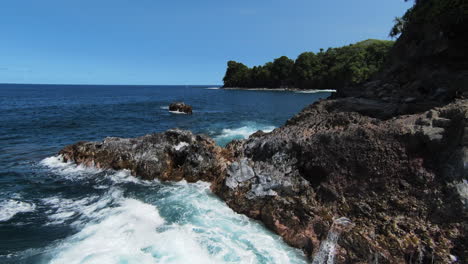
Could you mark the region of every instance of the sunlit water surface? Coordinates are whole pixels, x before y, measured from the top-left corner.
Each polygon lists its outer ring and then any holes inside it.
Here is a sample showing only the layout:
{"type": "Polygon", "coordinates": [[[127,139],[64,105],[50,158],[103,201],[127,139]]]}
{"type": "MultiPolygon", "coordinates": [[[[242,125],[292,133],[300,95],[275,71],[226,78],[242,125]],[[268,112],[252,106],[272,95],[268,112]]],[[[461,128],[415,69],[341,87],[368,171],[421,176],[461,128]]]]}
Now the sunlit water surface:
{"type": "Polygon", "coordinates": [[[126,171],[105,171],[61,162],[56,153],[64,146],[82,140],[100,140],[107,136],[133,137],[177,127],[207,134],[223,145],[236,138],[244,138],[258,130],[269,131],[279,126],[305,106],[321,98],[328,97],[328,93],[305,94],[289,92],[222,90],[206,87],[170,86],[100,86],[0,85],[0,263],[305,263],[306,259],[301,252],[286,245],[281,239],[258,223],[234,212],[210,192],[208,184],[201,182],[195,184],[150,182],[134,178],[126,171]],[[167,106],[174,101],[184,101],[194,107],[194,115],[179,115],[168,113],[167,106]]]}

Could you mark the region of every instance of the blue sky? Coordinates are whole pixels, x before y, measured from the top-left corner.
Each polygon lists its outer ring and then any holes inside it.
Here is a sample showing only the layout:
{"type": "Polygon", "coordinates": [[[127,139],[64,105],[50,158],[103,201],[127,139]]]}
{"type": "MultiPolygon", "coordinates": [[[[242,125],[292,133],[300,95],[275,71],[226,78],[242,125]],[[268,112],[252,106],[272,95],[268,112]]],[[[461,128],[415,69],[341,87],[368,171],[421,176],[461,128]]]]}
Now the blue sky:
{"type": "Polygon", "coordinates": [[[0,4],[0,31],[3,36],[0,42],[0,83],[121,84],[221,84],[228,60],[240,61],[250,66],[261,64],[283,55],[293,58],[305,51],[317,51],[321,48],[336,47],[371,38],[386,39],[394,17],[401,15],[412,5],[401,0],[233,0],[77,0],[3,0],[0,4]]]}

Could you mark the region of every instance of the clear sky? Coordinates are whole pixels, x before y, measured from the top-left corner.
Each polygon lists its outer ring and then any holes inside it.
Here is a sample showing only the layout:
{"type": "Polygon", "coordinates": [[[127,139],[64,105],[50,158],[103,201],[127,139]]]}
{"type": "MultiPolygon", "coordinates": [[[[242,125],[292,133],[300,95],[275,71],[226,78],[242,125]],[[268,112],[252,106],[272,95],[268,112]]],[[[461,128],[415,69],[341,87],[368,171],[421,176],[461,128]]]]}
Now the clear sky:
{"type": "Polygon", "coordinates": [[[221,84],[228,60],[240,61],[250,66],[262,64],[275,58],[284,55],[294,59],[304,51],[317,51],[321,48],[336,47],[371,38],[387,39],[394,17],[402,15],[412,4],[401,0],[178,0],[2,0],[0,4],[0,30],[2,37],[0,43],[0,83],[118,84],[221,84]]]}

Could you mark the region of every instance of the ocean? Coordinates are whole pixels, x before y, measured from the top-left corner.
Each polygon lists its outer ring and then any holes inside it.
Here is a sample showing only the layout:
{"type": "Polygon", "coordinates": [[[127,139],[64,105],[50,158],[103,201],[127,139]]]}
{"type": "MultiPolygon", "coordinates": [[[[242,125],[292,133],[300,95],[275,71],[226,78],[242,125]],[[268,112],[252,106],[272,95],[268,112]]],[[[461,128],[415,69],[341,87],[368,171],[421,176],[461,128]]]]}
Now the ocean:
{"type": "Polygon", "coordinates": [[[322,98],[328,97],[330,93],[300,93],[288,91],[250,91],[217,89],[213,86],[109,86],[81,85],[22,85],[0,84],[0,263],[127,263],[307,263],[301,251],[290,247],[278,236],[268,230],[260,223],[234,212],[210,192],[208,183],[201,182],[190,184],[185,182],[171,183],[140,180],[131,176],[128,171],[101,170],[60,162],[57,152],[65,146],[80,141],[98,141],[108,136],[134,137],[178,127],[211,136],[221,146],[234,139],[242,139],[259,130],[270,131],[281,125],[304,107],[322,98]],[[168,105],[175,101],[182,101],[194,107],[193,115],[172,114],[168,110],[168,105]]]}

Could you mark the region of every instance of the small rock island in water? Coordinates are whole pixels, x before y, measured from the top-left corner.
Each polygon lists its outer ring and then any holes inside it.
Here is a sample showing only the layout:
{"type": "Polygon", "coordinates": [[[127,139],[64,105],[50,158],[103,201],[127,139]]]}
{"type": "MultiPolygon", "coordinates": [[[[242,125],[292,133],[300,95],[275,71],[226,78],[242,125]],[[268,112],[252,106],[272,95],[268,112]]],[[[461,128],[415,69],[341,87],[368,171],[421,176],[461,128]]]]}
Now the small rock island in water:
{"type": "MultiPolygon", "coordinates": [[[[235,211],[260,221],[283,238],[288,244],[301,249],[317,263],[468,263],[468,46],[468,15],[465,1],[419,0],[398,23],[391,34],[402,34],[390,49],[385,42],[381,48],[388,51],[388,57],[372,58],[382,69],[349,83],[347,78],[359,74],[340,71],[339,79],[327,72],[317,78],[304,75],[297,80],[299,85],[318,84],[335,79],[339,84],[338,92],[330,98],[308,106],[282,126],[269,133],[256,133],[246,140],[234,140],[223,149],[208,137],[177,129],[132,139],[108,138],[100,142],[81,142],[64,148],[60,153],[68,161],[105,168],[130,170],[137,177],[175,181],[185,180],[192,182],[203,180],[211,183],[211,189],[235,211]]],[[[226,86],[251,86],[243,81],[250,71],[231,62],[227,73],[226,86]]],[[[172,104],[169,110],[191,113],[192,109],[184,104],[172,104]]],[[[306,64],[325,54],[306,54],[301,59],[306,64]]],[[[285,75],[276,80],[275,86],[287,85],[285,75]]],[[[256,68],[250,70],[260,75],[270,69],[256,68]]],[[[290,62],[283,58],[277,64],[292,67],[290,62]]],[[[344,64],[340,69],[359,69],[352,65],[344,64]]],[[[376,46],[360,43],[359,49],[376,46]]],[[[365,54],[381,54],[378,49],[365,54]]],[[[267,87],[268,83],[253,84],[267,87]]]]}
{"type": "Polygon", "coordinates": [[[188,114],[192,114],[192,106],[188,105],[183,102],[174,102],[169,105],[169,111],[175,112],[188,114]]]}

